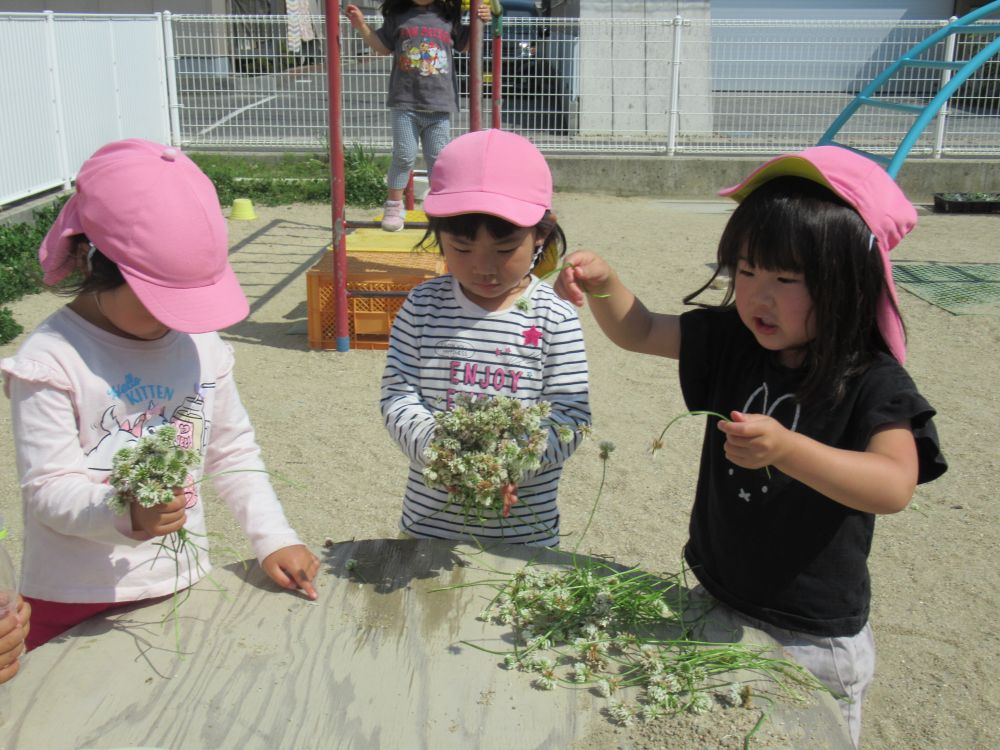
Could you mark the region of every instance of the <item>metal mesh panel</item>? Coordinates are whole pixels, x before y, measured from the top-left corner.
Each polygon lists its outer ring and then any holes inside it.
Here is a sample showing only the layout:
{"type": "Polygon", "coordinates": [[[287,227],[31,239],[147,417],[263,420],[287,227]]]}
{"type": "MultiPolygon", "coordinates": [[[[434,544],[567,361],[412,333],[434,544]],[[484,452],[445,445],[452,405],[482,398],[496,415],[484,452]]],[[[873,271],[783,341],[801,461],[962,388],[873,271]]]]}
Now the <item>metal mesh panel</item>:
{"type": "MultiPolygon", "coordinates": [[[[704,21],[649,21],[509,18],[504,25],[499,126],[525,134],[547,152],[771,153],[812,145],[858,91],[882,70],[937,28],[942,22],[704,21]]],[[[299,147],[322,147],[328,143],[324,39],[303,43],[297,55],[288,53],[286,17],[173,16],[181,139],[183,145],[299,147]]],[[[392,137],[384,104],[390,58],[373,54],[342,18],[342,125],[345,142],[388,150],[392,137]]],[[[1000,153],[1000,62],[986,65],[952,100],[943,129],[928,128],[913,150],[914,155],[1000,153]]],[[[876,153],[891,152],[914,120],[910,112],[871,110],[852,118],[839,136],[842,142],[876,153]]],[[[943,80],[936,70],[912,70],[892,80],[879,95],[923,107],[943,80]]],[[[494,123],[492,44],[484,38],[482,125],[494,123]]],[[[462,111],[452,120],[455,133],[468,129],[467,57],[458,55],[462,111]]],[[[983,37],[960,38],[953,54],[965,60],[981,48],[983,37]]],[[[310,19],[322,38],[323,18],[310,19]]],[[[376,29],[382,20],[372,16],[369,23],[376,29]]]]}
{"type": "Polygon", "coordinates": [[[930,263],[902,263],[893,265],[893,276],[896,284],[926,301],[955,314],[1000,314],[1000,264],[964,264],[954,265],[930,263]]]}

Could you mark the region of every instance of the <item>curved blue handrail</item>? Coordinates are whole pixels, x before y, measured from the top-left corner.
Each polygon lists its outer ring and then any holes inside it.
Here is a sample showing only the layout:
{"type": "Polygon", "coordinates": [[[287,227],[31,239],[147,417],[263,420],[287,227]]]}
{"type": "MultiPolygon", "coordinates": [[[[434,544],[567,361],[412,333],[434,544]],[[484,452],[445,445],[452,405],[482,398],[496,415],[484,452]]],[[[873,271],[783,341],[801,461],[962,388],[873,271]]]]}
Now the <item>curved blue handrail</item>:
{"type": "Polygon", "coordinates": [[[995,0],[946,25],[912,48],[888,67],[867,85],[838,116],[818,141],[818,145],[836,144],[834,137],[858,108],[864,105],[881,106],[910,111],[920,112],[890,159],[856,149],[852,149],[883,164],[890,176],[895,177],[913,146],[929,123],[937,114],[957,88],[963,84],[973,73],[1000,51],[1000,25],[969,27],[977,21],[1000,11],[1000,0],[995,0]],[[957,70],[952,77],[924,107],[894,103],[890,101],[872,99],[873,94],[901,68],[915,66],[957,70]],[[949,62],[917,59],[921,54],[947,37],[958,32],[975,33],[998,33],[997,37],[968,61],[949,62]]]}

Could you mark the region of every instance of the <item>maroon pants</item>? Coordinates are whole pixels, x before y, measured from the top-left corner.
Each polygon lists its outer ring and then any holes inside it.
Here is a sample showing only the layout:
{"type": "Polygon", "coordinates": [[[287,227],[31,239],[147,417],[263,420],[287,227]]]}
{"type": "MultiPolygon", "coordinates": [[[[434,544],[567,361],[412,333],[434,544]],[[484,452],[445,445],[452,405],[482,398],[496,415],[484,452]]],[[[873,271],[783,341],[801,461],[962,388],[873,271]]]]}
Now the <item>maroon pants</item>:
{"type": "Polygon", "coordinates": [[[88,603],[69,603],[48,601],[25,596],[24,598],[31,606],[30,632],[25,642],[26,651],[30,650],[45,643],[87,619],[108,610],[129,605],[134,602],[88,603]]]}

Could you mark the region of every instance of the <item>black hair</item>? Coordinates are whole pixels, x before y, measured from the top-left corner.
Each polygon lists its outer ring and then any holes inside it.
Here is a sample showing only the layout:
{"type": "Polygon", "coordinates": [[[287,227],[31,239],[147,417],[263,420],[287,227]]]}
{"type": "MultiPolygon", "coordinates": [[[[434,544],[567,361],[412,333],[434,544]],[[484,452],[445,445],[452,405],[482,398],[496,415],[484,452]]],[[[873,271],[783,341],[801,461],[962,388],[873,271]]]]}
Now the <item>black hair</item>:
{"type": "Polygon", "coordinates": [[[816,336],[805,348],[805,377],[796,396],[805,405],[826,401],[835,406],[845,394],[848,380],[868,368],[879,352],[891,353],[877,326],[877,313],[880,296],[887,291],[882,258],[869,227],[852,207],[826,187],[805,178],[783,177],[770,180],[753,191],[734,211],[719,241],[716,272],[701,288],[684,298],[684,303],[730,310],[734,305],[734,288],[738,261],[742,258],[752,266],[772,271],[783,270],[802,274],[813,304],[812,313],[816,336]],[[721,304],[704,305],[695,301],[723,271],[729,275],[729,285],[721,304]]]}
{"type": "Polygon", "coordinates": [[[57,287],[57,293],[69,296],[98,293],[114,289],[126,283],[119,267],[96,248],[89,259],[89,269],[87,257],[91,247],[89,239],[83,234],[76,234],[69,239],[70,247],[68,263],[72,263],[75,271],[57,287]]]}
{"type": "MultiPolygon", "coordinates": [[[[461,22],[462,9],[460,0],[436,0],[430,7],[435,7],[445,20],[451,23],[454,29],[457,29],[461,22]]],[[[414,7],[412,0],[383,0],[380,7],[380,11],[383,17],[387,18],[391,15],[398,15],[414,7]]]]}
{"type": "Polygon", "coordinates": [[[558,259],[565,255],[567,244],[566,237],[555,216],[551,211],[546,210],[541,220],[533,227],[521,227],[497,216],[483,213],[469,213],[446,217],[428,217],[428,228],[416,247],[423,250],[431,249],[435,243],[441,249],[440,234],[444,232],[471,240],[478,234],[480,227],[484,227],[489,235],[495,239],[502,239],[526,229],[533,232],[542,242],[542,252],[537,254],[532,265],[532,269],[547,262],[551,263],[554,269],[558,259]]]}

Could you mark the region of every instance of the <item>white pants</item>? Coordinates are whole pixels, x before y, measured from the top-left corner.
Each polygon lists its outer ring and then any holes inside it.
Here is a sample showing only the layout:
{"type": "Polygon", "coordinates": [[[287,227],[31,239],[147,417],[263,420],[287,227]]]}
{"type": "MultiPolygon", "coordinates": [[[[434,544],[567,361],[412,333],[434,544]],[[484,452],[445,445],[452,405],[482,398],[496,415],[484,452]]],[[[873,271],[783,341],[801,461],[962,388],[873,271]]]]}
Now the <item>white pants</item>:
{"type": "Polygon", "coordinates": [[[823,637],[781,628],[745,615],[719,602],[722,607],[727,608],[735,620],[765,632],[781,644],[785,656],[807,668],[825,686],[834,694],[847,724],[855,747],[859,747],[861,728],[862,706],[865,694],[873,678],[875,666],[875,647],[872,628],[867,622],[860,632],[853,636],[823,637]]]}

